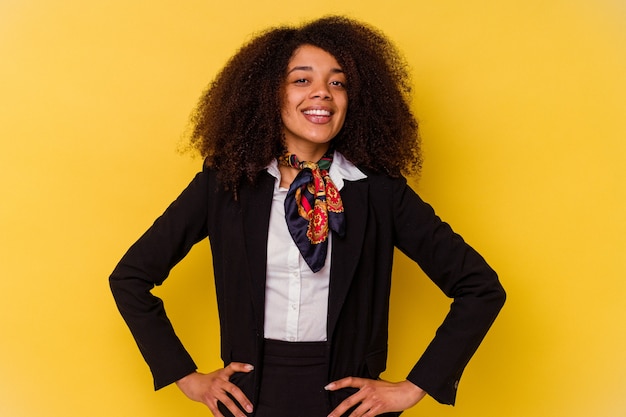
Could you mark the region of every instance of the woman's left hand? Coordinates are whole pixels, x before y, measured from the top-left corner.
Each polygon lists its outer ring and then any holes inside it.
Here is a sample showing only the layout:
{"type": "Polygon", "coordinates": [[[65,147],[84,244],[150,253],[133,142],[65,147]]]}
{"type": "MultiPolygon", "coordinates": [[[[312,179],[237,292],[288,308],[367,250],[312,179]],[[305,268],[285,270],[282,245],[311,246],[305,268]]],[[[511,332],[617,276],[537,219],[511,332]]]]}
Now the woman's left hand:
{"type": "Polygon", "coordinates": [[[427,393],[412,382],[406,380],[398,383],[394,383],[382,380],[376,380],[353,377],[348,377],[337,381],[332,382],[325,387],[326,390],[333,391],[350,387],[360,389],[357,392],[346,399],[331,412],[328,417],[340,417],[348,410],[358,404],[357,408],[348,416],[353,417],[371,417],[388,412],[396,412],[405,410],[417,404],[427,393]]]}

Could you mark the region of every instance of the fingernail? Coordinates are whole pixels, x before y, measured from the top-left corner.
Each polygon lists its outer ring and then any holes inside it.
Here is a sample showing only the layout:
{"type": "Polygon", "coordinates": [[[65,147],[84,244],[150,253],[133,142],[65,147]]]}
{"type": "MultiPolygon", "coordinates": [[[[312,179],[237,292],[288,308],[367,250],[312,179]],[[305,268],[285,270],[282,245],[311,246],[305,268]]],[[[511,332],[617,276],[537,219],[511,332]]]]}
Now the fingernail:
{"type": "MultiPolygon", "coordinates": [[[[325,390],[330,390],[335,386],[333,385],[335,384],[331,383],[324,387],[325,390]]],[[[329,416],[327,417],[331,417],[333,416],[329,416]]]]}
{"type": "Polygon", "coordinates": [[[252,413],[253,409],[252,405],[248,404],[245,408],[247,409],[245,410],[249,413],[252,413]]]}
{"type": "Polygon", "coordinates": [[[254,366],[250,364],[246,364],[244,367],[245,369],[250,371],[254,370],[254,366]]]}

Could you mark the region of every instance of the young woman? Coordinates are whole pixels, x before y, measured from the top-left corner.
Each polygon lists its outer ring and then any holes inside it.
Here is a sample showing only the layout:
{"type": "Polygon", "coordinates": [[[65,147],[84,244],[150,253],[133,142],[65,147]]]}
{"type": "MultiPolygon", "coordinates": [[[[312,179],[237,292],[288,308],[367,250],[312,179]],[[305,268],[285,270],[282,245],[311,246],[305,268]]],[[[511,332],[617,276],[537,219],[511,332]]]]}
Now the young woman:
{"type": "Polygon", "coordinates": [[[327,17],[296,28],[284,27],[270,29],[243,46],[206,90],[193,116],[192,145],[206,158],[202,170],[156,222],[126,253],[109,279],[118,306],[154,376],[156,389],[175,382],[189,398],[205,403],[215,416],[301,417],[398,415],[428,394],[440,402],[453,405],[460,376],[504,303],[505,294],[493,269],[413,192],[402,175],[419,173],[421,161],[417,124],[409,107],[410,84],[403,60],[389,41],[375,29],[343,17],[327,17]],[[221,331],[221,354],[225,368],[207,373],[199,373],[165,314],[162,301],[150,293],[198,241],[210,238],[221,331]],[[404,381],[392,383],[378,379],[386,365],[389,298],[394,247],[406,253],[454,302],[436,335],[404,381]]]}

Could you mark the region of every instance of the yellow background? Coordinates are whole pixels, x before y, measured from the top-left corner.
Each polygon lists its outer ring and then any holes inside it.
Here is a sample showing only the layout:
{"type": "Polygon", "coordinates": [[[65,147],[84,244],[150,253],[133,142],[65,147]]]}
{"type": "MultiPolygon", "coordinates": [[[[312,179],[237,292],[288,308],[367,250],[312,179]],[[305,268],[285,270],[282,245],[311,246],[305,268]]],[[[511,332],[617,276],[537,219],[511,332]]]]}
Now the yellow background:
{"type": "MultiPolygon", "coordinates": [[[[106,279],[125,250],[173,200],[200,167],[202,161],[176,153],[189,114],[204,87],[237,47],[257,30],[280,23],[295,23],[329,13],[342,13],[374,23],[396,41],[411,63],[415,88],[414,109],[421,122],[426,161],[422,181],[414,185],[421,195],[497,269],[509,295],[508,303],[466,371],[454,409],[426,399],[405,416],[617,417],[626,415],[626,239],[626,167],[626,4],[623,0],[401,1],[362,1],[329,2],[261,1],[1,0],[0,13],[0,415],[10,417],[209,416],[207,408],[187,400],[172,386],[154,394],[149,372],[115,308],[106,279]]],[[[219,367],[216,315],[207,242],[203,242],[174,271],[160,293],[182,339],[204,372],[219,367]]],[[[449,302],[400,255],[395,270],[388,379],[403,379],[443,317],[449,302]]]]}

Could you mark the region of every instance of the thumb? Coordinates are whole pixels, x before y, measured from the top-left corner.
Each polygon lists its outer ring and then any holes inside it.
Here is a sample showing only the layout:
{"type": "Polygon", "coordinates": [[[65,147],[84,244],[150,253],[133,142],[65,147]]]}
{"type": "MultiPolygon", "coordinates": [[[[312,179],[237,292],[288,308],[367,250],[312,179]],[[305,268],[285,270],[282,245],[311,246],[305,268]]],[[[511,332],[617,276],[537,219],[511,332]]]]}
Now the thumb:
{"type": "Polygon", "coordinates": [[[234,373],[235,372],[240,372],[247,373],[253,370],[254,370],[254,366],[250,364],[238,362],[232,362],[226,367],[234,373]]]}

